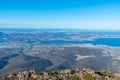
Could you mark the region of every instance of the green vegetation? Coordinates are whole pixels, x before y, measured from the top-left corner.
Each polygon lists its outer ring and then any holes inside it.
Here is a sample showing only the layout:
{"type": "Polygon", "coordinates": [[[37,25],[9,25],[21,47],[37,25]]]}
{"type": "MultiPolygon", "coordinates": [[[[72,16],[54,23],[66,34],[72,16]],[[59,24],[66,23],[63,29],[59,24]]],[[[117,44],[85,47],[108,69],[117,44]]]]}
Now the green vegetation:
{"type": "Polygon", "coordinates": [[[28,80],[35,80],[33,77],[29,77],[28,80]]]}
{"type": "Polygon", "coordinates": [[[93,75],[87,74],[86,75],[84,78],[86,80],[95,80],[95,77],[91,76],[93,75]]]}
{"type": "Polygon", "coordinates": [[[72,76],[70,80],[79,80],[79,77],[77,76],[73,76],[73,78],[72,76]]]}
{"type": "Polygon", "coordinates": [[[103,76],[115,77],[114,76],[114,74],[103,70],[103,71],[96,72],[96,74],[103,76]]]}

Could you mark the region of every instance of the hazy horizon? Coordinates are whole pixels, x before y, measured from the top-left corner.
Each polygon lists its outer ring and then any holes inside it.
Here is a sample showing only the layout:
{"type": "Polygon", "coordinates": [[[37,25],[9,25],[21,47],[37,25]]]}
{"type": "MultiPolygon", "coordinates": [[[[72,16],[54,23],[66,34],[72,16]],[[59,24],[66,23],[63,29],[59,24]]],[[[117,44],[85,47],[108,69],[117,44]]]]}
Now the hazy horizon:
{"type": "Polygon", "coordinates": [[[118,0],[57,0],[59,1],[53,0],[43,0],[45,1],[37,0],[0,0],[0,28],[24,28],[43,29],[48,29],[46,28],[54,29],[58,28],[77,29],[95,29],[115,30],[120,29],[120,1],[118,0]]]}

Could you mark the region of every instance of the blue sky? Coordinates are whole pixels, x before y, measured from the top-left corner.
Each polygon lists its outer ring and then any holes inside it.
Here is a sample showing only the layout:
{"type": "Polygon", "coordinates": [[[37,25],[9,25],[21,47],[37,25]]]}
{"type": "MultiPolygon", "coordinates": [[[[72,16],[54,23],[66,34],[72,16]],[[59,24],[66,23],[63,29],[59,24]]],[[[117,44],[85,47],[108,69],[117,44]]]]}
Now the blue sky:
{"type": "Polygon", "coordinates": [[[120,0],[0,0],[0,28],[71,28],[88,29],[120,29],[120,0]]]}

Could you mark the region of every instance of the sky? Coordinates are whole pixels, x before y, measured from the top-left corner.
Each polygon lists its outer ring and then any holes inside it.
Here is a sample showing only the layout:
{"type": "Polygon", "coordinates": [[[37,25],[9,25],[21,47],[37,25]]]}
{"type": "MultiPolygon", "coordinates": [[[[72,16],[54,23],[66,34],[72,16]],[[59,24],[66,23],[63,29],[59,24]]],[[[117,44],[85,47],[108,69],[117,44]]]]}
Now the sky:
{"type": "Polygon", "coordinates": [[[120,0],[0,0],[0,28],[30,28],[37,29],[56,28],[60,28],[65,29],[63,28],[80,29],[112,29],[110,30],[116,29],[120,29],[120,0]]]}

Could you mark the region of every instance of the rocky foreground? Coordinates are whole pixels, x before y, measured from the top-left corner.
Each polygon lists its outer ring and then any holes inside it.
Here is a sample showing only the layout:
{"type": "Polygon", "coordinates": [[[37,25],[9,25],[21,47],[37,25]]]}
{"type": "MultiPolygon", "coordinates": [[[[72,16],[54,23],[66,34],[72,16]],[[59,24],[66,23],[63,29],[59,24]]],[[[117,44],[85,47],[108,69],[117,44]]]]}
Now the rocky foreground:
{"type": "Polygon", "coordinates": [[[120,74],[118,73],[113,73],[102,70],[98,71],[96,71],[86,68],[82,68],[84,69],[80,70],[77,68],[73,69],[75,70],[66,69],[58,71],[54,71],[42,72],[36,72],[35,70],[31,70],[20,72],[16,74],[11,74],[3,76],[0,77],[0,80],[120,80],[120,74]]]}

